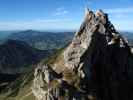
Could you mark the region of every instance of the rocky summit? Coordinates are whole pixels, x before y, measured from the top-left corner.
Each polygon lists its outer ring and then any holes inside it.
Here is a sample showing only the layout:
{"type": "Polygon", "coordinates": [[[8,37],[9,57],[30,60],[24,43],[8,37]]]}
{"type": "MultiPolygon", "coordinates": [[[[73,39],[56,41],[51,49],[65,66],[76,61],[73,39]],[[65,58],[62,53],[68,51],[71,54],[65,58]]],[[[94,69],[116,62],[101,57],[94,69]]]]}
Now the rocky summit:
{"type": "Polygon", "coordinates": [[[132,94],[133,92],[133,55],[131,47],[128,45],[128,41],[118,32],[110,21],[107,14],[100,10],[96,11],[96,13],[86,8],[84,20],[80,28],[76,33],[72,41],[68,47],[64,48],[64,50],[53,59],[55,60],[50,61],[45,64],[39,64],[35,71],[33,84],[32,91],[37,99],[38,100],[132,100],[133,98],[132,94]]]}

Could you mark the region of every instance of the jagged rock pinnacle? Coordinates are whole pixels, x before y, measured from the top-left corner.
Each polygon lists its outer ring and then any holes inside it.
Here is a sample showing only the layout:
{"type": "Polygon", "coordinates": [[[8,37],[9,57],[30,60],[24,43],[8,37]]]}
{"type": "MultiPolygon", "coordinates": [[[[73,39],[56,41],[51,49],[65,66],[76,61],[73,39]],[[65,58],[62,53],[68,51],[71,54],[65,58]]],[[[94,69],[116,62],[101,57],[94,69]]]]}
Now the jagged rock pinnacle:
{"type": "MultiPolygon", "coordinates": [[[[41,66],[39,71],[36,72],[35,77],[34,82],[33,88],[33,92],[38,99],[39,100],[55,100],[59,99],[68,100],[108,100],[113,97],[115,99],[111,99],[112,100],[123,100],[120,96],[119,98],[119,92],[118,88],[121,86],[114,86],[114,84],[118,83],[119,85],[122,80],[128,80],[129,78],[133,79],[133,75],[129,77],[130,71],[125,69],[129,68],[133,70],[132,65],[130,64],[133,60],[130,48],[128,45],[128,43],[122,36],[115,28],[111,22],[109,20],[108,15],[101,10],[99,10],[95,13],[92,11],[86,8],[85,13],[85,17],[83,22],[81,25],[80,29],[76,32],[74,37],[72,41],[68,47],[56,58],[54,62],[49,65],[50,69],[46,66],[41,66]],[[57,77],[59,73],[63,76],[61,78],[57,77]],[[53,73],[57,73],[54,77],[53,73]],[[112,90],[110,90],[110,87],[112,87],[112,90]],[[130,62],[127,60],[131,60],[130,62]],[[114,92],[115,90],[115,94],[114,96],[114,92]],[[52,69],[52,74],[51,72],[52,69]],[[43,99],[46,98],[48,99],[43,99]]],[[[128,100],[129,99],[124,99],[124,100],[128,100]]],[[[126,98],[128,97],[123,97],[126,98]]]]}

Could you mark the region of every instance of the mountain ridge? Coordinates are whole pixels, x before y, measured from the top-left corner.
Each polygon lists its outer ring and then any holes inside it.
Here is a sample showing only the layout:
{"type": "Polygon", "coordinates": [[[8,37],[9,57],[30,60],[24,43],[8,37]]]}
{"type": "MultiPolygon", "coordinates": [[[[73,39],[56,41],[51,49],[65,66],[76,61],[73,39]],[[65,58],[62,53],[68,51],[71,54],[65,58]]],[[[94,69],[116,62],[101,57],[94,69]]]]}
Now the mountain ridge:
{"type": "Polygon", "coordinates": [[[8,39],[19,40],[27,42],[29,45],[35,48],[42,49],[40,50],[54,49],[58,49],[65,45],[69,42],[71,41],[73,34],[73,32],[45,32],[30,30],[25,30],[27,31],[22,31],[14,33],[11,34],[8,38],[8,39]]]}
{"type": "Polygon", "coordinates": [[[82,23],[80,29],[76,32],[72,41],[55,59],[55,60],[48,64],[40,65],[35,69],[34,78],[32,89],[32,91],[37,100],[54,100],[58,99],[67,100],[71,100],[75,99],[76,100],[131,100],[132,96],[128,94],[129,90],[126,88],[133,87],[130,85],[128,87],[128,81],[133,79],[132,73],[132,65],[133,57],[131,52],[131,48],[128,44],[128,42],[115,28],[108,18],[108,15],[101,10],[98,10],[94,15],[94,12],[90,10],[86,9],[84,21],[82,23]],[[61,74],[63,74],[61,78],[56,77],[61,74]],[[53,70],[57,75],[57,76],[53,75],[53,70]],[[126,85],[122,83],[122,81],[126,82],[127,81],[126,85]],[[127,66],[130,69],[126,70],[127,66]],[[127,91],[124,90],[125,87],[127,91]],[[122,96],[119,96],[119,92],[120,94],[122,96]]]}
{"type": "MultiPolygon", "coordinates": [[[[35,66],[35,71],[31,70],[27,73],[20,77],[14,82],[7,87],[5,91],[9,91],[8,92],[3,100],[15,100],[13,99],[20,100],[133,100],[132,92],[133,86],[132,87],[133,81],[133,53],[129,44],[127,40],[122,36],[120,32],[117,31],[113,25],[109,20],[108,15],[101,10],[98,10],[96,13],[86,8],[84,20],[81,25],[80,29],[76,32],[73,38],[64,48],[60,49],[47,59],[43,60],[35,66]]],[[[1,99],[1,94],[0,97],[1,99]]]]}
{"type": "Polygon", "coordinates": [[[14,40],[7,40],[4,44],[0,45],[0,50],[1,48],[0,55],[0,72],[3,73],[14,74],[26,72],[23,69],[23,68],[27,69],[26,68],[27,65],[36,63],[40,61],[43,57],[47,57],[51,52],[52,54],[52,50],[46,51],[48,50],[40,50],[33,48],[26,43],[22,41],[14,40]],[[22,71],[21,72],[21,68],[22,66],[22,71]],[[20,68],[20,70],[16,70],[18,69],[20,68]]]}

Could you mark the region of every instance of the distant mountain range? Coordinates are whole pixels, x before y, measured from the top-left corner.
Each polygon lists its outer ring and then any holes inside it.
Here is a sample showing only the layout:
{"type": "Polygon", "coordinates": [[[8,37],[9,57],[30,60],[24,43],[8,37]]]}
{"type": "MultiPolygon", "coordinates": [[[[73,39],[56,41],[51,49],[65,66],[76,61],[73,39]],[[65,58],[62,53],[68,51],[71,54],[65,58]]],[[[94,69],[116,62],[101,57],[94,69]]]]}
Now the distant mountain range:
{"type": "Polygon", "coordinates": [[[129,41],[129,45],[133,46],[133,32],[121,32],[128,40],[129,41]]]}
{"type": "MultiPolygon", "coordinates": [[[[43,50],[54,49],[60,48],[65,45],[71,41],[73,36],[74,36],[74,32],[50,32],[30,30],[27,30],[23,31],[0,31],[0,43],[1,43],[5,40],[10,39],[15,40],[19,40],[27,42],[30,46],[43,50]]],[[[133,45],[133,32],[123,31],[120,32],[128,39],[130,45],[133,45]]]]}
{"type": "Polygon", "coordinates": [[[12,74],[23,73],[29,68],[26,67],[32,64],[34,64],[38,62],[43,58],[45,58],[53,52],[53,50],[39,50],[34,48],[30,46],[26,43],[22,41],[14,40],[7,40],[4,44],[0,45],[0,73],[12,74]]]}
{"type": "Polygon", "coordinates": [[[9,35],[15,32],[19,32],[17,31],[0,31],[0,43],[4,41],[9,35]]]}
{"type": "Polygon", "coordinates": [[[26,30],[26,31],[17,32],[13,33],[7,37],[9,38],[7,39],[19,40],[27,42],[27,43],[36,48],[43,50],[56,49],[60,48],[65,45],[69,43],[71,40],[74,34],[72,33],[74,32],[43,32],[30,30],[26,30]]]}
{"type": "Polygon", "coordinates": [[[23,75],[23,73],[27,73],[30,70],[34,69],[33,66],[34,65],[42,60],[43,60],[55,52],[55,49],[61,48],[62,47],[70,42],[73,36],[73,33],[71,32],[55,32],[57,33],[51,32],[44,32],[29,30],[25,30],[27,31],[19,31],[21,32],[15,31],[0,31],[0,90],[6,86],[11,82],[13,81],[21,75],[23,75]],[[38,50],[41,49],[43,50],[38,50]]]}
{"type": "MultiPolygon", "coordinates": [[[[40,50],[30,46],[30,45],[25,42],[18,40],[7,40],[2,44],[0,46],[0,92],[7,86],[13,82],[18,78],[21,76],[24,79],[20,79],[20,81],[25,79],[25,73],[29,73],[28,75],[30,74],[29,71],[34,70],[34,66],[42,60],[47,58],[49,56],[55,52],[55,50],[40,50]]],[[[19,87],[17,82],[17,86],[19,87]]],[[[1,97],[0,99],[1,100],[1,97]]]]}

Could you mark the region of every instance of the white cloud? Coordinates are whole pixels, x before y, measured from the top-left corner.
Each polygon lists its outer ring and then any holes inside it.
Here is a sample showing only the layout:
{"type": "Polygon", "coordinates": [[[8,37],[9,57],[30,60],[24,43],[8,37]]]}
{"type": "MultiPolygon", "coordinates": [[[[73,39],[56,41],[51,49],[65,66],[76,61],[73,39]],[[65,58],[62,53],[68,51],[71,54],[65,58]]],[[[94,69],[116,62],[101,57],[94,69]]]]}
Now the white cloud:
{"type": "Polygon", "coordinates": [[[41,23],[39,22],[44,23],[48,23],[61,22],[66,22],[71,21],[71,19],[66,18],[62,19],[37,19],[32,22],[36,22],[41,23]]]}
{"type": "Polygon", "coordinates": [[[56,11],[55,15],[64,15],[68,13],[68,11],[64,10],[65,11],[57,12],[56,11]]]}
{"type": "Polygon", "coordinates": [[[89,6],[92,4],[92,1],[88,1],[90,0],[86,1],[86,5],[89,6]]]}
{"type": "Polygon", "coordinates": [[[104,11],[108,13],[110,17],[111,21],[113,21],[119,29],[130,29],[131,31],[131,26],[128,25],[132,25],[129,23],[132,23],[133,19],[132,21],[133,11],[133,7],[127,7],[125,8],[120,8],[108,9],[104,9],[104,11]],[[120,25],[117,25],[118,24],[120,25]]]}
{"type": "Polygon", "coordinates": [[[60,7],[55,10],[57,11],[61,11],[65,9],[64,7],[60,7]]]}
{"type": "Polygon", "coordinates": [[[131,31],[133,31],[133,28],[130,26],[133,26],[133,22],[132,24],[130,20],[112,20],[112,22],[115,26],[117,30],[131,31]]]}
{"type": "Polygon", "coordinates": [[[133,13],[133,7],[129,7],[125,8],[120,8],[108,9],[103,10],[108,13],[114,14],[115,13],[133,13]]]}
{"type": "Polygon", "coordinates": [[[58,8],[57,8],[53,14],[54,16],[65,15],[69,13],[69,11],[67,11],[64,7],[60,7],[58,8]]]}
{"type": "Polygon", "coordinates": [[[29,21],[17,21],[13,22],[15,21],[10,22],[12,21],[8,22],[0,22],[0,30],[10,30],[25,29],[57,29],[55,28],[59,29],[62,28],[67,25],[68,27],[69,25],[67,24],[70,24],[71,20],[72,19],[64,18],[62,19],[36,19],[29,21]]]}
{"type": "Polygon", "coordinates": [[[114,16],[116,18],[126,18],[126,15],[121,13],[119,13],[111,15],[114,16]]]}

